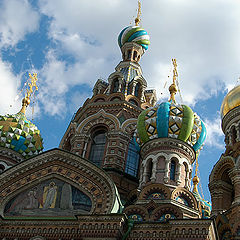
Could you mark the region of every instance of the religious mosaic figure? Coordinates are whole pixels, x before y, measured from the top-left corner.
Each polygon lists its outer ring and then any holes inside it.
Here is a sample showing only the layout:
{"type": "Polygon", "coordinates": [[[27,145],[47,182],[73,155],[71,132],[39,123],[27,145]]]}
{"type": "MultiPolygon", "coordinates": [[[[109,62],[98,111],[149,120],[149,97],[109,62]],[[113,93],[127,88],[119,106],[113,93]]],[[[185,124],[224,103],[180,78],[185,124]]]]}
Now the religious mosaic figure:
{"type": "Polygon", "coordinates": [[[53,182],[50,182],[49,186],[44,187],[43,198],[43,207],[41,208],[46,209],[51,208],[55,208],[56,199],[57,195],[57,188],[56,183],[52,181],[53,182]]]}

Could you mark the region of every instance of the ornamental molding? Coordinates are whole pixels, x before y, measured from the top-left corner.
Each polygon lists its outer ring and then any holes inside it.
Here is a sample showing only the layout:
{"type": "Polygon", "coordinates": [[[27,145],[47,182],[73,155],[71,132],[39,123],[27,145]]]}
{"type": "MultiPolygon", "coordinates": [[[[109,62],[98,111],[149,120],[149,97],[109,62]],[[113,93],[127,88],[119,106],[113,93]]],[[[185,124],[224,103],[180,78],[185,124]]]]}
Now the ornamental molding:
{"type": "Polygon", "coordinates": [[[232,124],[238,122],[240,119],[240,107],[238,106],[231,110],[223,117],[222,122],[222,129],[225,134],[226,132],[229,128],[230,128],[232,124]]]}
{"type": "Polygon", "coordinates": [[[88,117],[79,124],[76,130],[79,133],[88,133],[90,129],[94,126],[98,124],[104,124],[111,129],[120,129],[120,120],[119,122],[118,118],[111,114],[106,112],[102,109],[96,113],[88,117]]]}
{"type": "Polygon", "coordinates": [[[184,142],[180,140],[176,139],[162,138],[157,138],[159,139],[154,139],[150,140],[144,144],[141,148],[141,152],[140,152],[143,159],[145,158],[147,154],[153,153],[154,151],[158,152],[162,151],[166,152],[169,151],[174,152],[183,156],[190,160],[190,161],[192,164],[195,160],[196,155],[195,152],[191,146],[184,142]]]}
{"type": "Polygon", "coordinates": [[[10,149],[6,149],[5,147],[0,147],[0,157],[3,156],[11,159],[16,161],[17,162],[21,162],[25,160],[25,158],[20,154],[15,151],[10,149]]]}
{"type": "Polygon", "coordinates": [[[209,177],[209,183],[210,183],[215,180],[220,180],[221,175],[226,168],[230,168],[230,169],[234,168],[235,164],[235,162],[234,158],[230,156],[226,156],[222,155],[219,160],[214,166],[209,177]]]}

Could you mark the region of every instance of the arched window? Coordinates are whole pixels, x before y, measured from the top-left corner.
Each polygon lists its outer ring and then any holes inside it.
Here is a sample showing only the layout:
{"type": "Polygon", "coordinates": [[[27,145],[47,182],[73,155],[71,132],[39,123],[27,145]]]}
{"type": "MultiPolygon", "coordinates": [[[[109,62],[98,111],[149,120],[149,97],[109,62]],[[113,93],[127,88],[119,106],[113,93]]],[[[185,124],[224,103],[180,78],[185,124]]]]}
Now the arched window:
{"type": "Polygon", "coordinates": [[[131,50],[128,50],[127,55],[127,59],[130,60],[131,58],[131,50]]]}
{"type": "Polygon", "coordinates": [[[130,142],[128,149],[126,165],[125,170],[125,172],[131,175],[136,177],[137,176],[139,161],[139,153],[136,148],[135,145],[134,139],[133,138],[130,142]]]}
{"type": "Polygon", "coordinates": [[[133,59],[136,60],[137,60],[137,51],[134,51],[133,59]]]}
{"type": "Polygon", "coordinates": [[[137,83],[135,87],[134,95],[137,97],[139,96],[140,83],[137,83]]]}
{"type": "Polygon", "coordinates": [[[92,142],[91,149],[89,157],[90,162],[91,161],[98,166],[100,166],[102,162],[105,149],[106,139],[106,131],[105,129],[101,129],[97,131],[92,135],[92,142]]]}
{"type": "Polygon", "coordinates": [[[170,180],[175,180],[175,175],[176,167],[176,163],[173,159],[171,162],[170,171],[170,180]]]}
{"type": "Polygon", "coordinates": [[[118,79],[115,79],[113,82],[113,88],[112,92],[114,93],[118,92],[119,88],[119,83],[118,79]]]}
{"type": "Polygon", "coordinates": [[[151,181],[152,174],[152,170],[153,166],[152,159],[150,159],[149,163],[148,161],[147,172],[147,181],[151,181]]]}

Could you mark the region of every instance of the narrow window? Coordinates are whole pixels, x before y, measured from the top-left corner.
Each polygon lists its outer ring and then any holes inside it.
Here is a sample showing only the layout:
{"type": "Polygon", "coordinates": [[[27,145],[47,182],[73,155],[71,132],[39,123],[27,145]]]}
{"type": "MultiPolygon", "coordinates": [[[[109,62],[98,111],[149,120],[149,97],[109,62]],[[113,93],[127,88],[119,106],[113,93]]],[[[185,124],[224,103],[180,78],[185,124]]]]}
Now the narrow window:
{"type": "Polygon", "coordinates": [[[119,82],[116,78],[113,82],[113,91],[111,92],[115,93],[118,92],[119,88],[119,82]]]}
{"type": "Polygon", "coordinates": [[[131,50],[128,50],[127,55],[128,56],[127,59],[130,60],[131,58],[131,50]]]}
{"type": "Polygon", "coordinates": [[[147,181],[150,181],[152,176],[152,170],[153,166],[152,159],[151,159],[148,164],[147,173],[147,181]]]}
{"type": "Polygon", "coordinates": [[[137,83],[135,87],[134,95],[137,97],[139,96],[140,83],[137,83]]]}
{"type": "Polygon", "coordinates": [[[89,160],[91,161],[98,166],[100,166],[102,162],[105,149],[106,139],[106,131],[104,130],[97,130],[93,135],[91,148],[89,160]]]}
{"type": "Polygon", "coordinates": [[[175,180],[175,175],[176,167],[176,163],[173,159],[171,162],[170,173],[170,180],[175,180]]]}
{"type": "Polygon", "coordinates": [[[134,51],[134,54],[133,59],[136,60],[137,60],[137,51],[134,51]]]}
{"type": "Polygon", "coordinates": [[[138,172],[139,158],[139,153],[136,148],[135,145],[134,139],[132,139],[129,144],[128,151],[127,159],[126,163],[125,172],[131,175],[136,177],[138,172]]]}

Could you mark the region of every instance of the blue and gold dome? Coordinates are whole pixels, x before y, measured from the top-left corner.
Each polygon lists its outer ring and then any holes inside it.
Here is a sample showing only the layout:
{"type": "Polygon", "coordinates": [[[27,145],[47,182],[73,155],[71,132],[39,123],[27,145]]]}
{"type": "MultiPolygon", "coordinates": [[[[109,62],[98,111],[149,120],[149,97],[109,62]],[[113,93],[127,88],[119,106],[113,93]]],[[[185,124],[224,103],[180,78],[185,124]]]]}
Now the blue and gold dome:
{"type": "Polygon", "coordinates": [[[149,39],[150,39],[149,35],[148,34],[142,27],[136,26],[128,26],[121,31],[118,37],[118,43],[120,47],[120,48],[127,42],[134,42],[140,45],[146,50],[147,50],[150,43],[149,39]]]}

